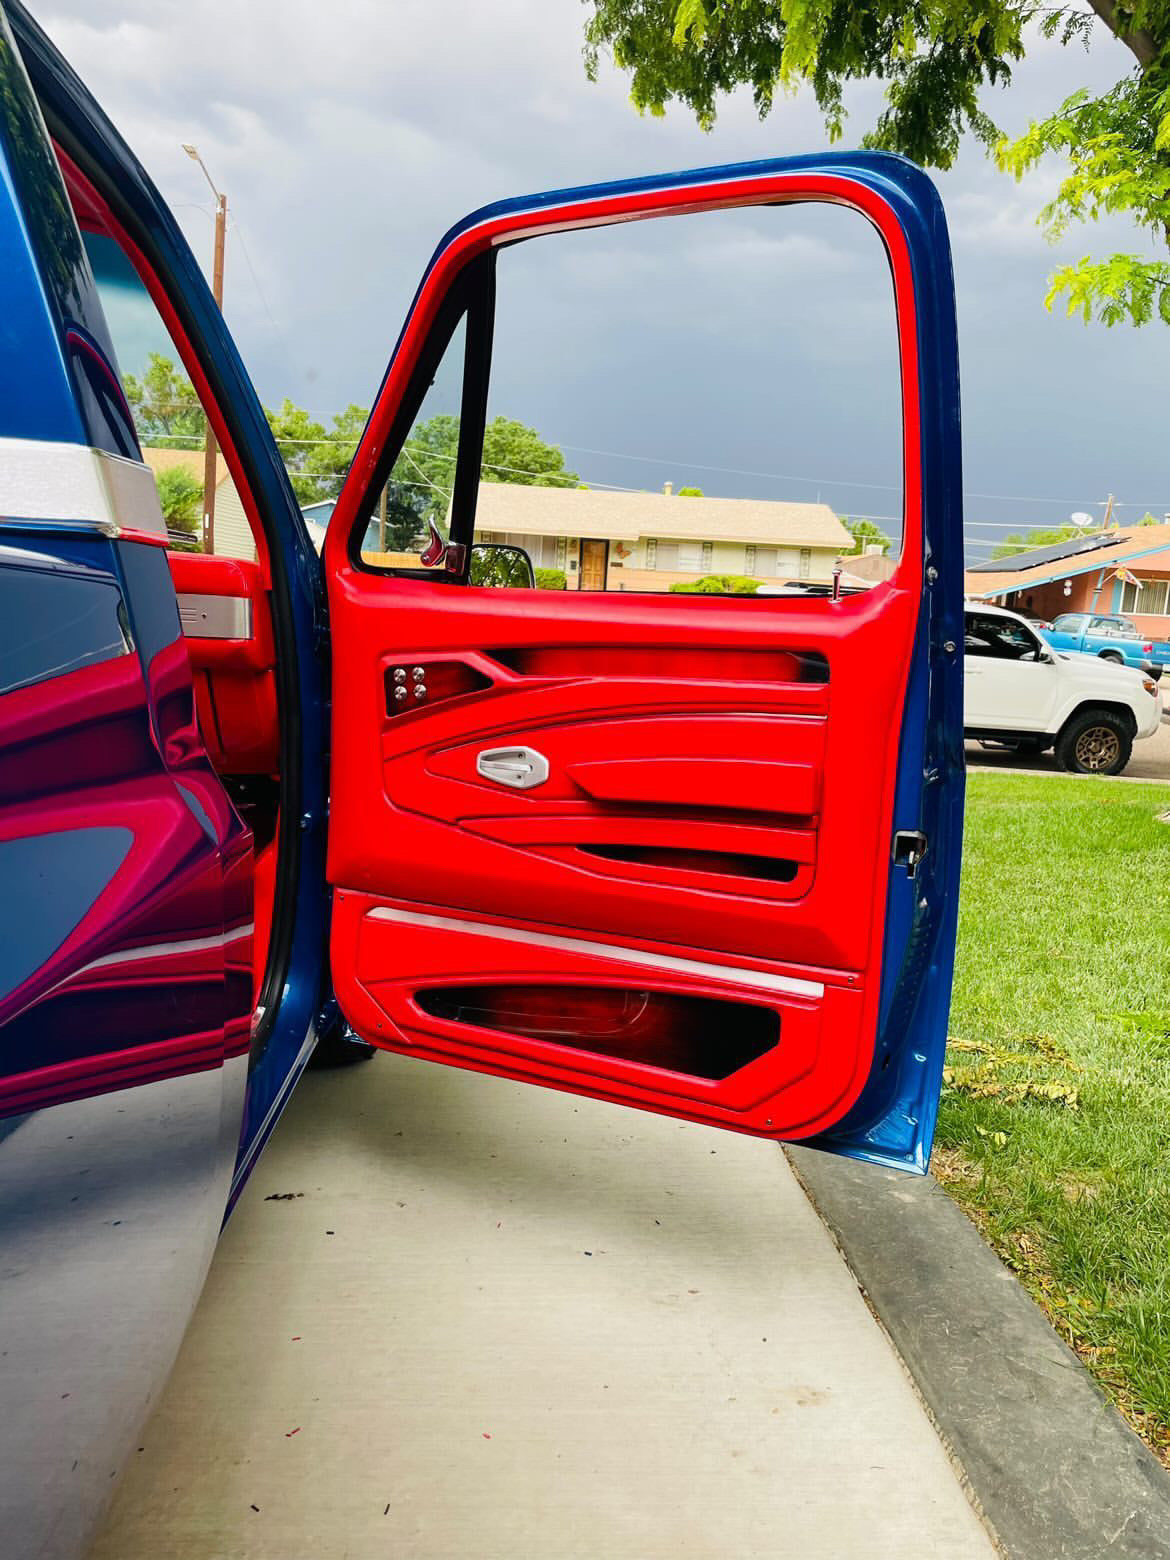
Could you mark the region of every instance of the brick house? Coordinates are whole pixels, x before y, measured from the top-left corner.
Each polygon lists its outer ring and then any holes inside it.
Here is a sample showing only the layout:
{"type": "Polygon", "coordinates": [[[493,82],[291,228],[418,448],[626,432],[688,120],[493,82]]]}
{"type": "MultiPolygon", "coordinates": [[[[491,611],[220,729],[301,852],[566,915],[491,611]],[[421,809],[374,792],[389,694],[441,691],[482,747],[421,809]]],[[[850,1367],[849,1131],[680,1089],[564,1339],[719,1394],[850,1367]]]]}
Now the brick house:
{"type": "Polygon", "coordinates": [[[972,566],[966,572],[966,593],[1011,608],[1021,608],[1050,620],[1065,612],[1122,613],[1133,620],[1141,633],[1161,639],[1170,638],[1170,527],[1169,523],[1089,532],[1057,544],[972,566]]]}

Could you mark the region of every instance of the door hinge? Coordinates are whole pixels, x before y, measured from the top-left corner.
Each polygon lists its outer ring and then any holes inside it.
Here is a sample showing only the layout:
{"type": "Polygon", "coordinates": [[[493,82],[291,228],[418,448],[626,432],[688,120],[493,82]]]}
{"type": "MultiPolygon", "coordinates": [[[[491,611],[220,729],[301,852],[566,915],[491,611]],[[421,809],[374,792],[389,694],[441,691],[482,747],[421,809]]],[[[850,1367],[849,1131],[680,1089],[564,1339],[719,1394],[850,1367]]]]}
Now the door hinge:
{"type": "Polygon", "coordinates": [[[894,864],[903,866],[906,870],[908,877],[915,878],[918,867],[928,849],[928,840],[926,835],[920,831],[899,830],[894,834],[892,857],[894,864]]]}

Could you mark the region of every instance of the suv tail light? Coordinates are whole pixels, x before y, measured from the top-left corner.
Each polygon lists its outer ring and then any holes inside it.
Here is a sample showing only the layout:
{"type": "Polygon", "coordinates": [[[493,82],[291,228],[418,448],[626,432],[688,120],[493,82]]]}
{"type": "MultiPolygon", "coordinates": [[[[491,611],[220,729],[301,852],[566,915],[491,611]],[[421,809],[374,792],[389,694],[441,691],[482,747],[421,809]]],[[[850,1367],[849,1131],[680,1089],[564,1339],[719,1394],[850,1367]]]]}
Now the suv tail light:
{"type": "Polygon", "coordinates": [[[1151,654],[1153,647],[1152,643],[1145,643],[1142,647],[1143,654],[1151,654]]]}

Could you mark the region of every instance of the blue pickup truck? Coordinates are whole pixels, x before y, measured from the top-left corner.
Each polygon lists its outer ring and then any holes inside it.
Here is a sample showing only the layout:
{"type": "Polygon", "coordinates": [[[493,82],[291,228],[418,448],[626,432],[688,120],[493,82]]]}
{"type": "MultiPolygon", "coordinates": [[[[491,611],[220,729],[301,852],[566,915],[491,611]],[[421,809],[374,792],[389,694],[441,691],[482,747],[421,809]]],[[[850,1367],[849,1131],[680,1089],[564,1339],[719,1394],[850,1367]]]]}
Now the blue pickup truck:
{"type": "Polygon", "coordinates": [[[1051,627],[1043,629],[1044,636],[1055,649],[1095,655],[1104,660],[1143,669],[1170,665],[1170,643],[1151,639],[1140,633],[1131,619],[1118,615],[1097,615],[1086,613],[1067,613],[1056,618],[1051,627]]]}

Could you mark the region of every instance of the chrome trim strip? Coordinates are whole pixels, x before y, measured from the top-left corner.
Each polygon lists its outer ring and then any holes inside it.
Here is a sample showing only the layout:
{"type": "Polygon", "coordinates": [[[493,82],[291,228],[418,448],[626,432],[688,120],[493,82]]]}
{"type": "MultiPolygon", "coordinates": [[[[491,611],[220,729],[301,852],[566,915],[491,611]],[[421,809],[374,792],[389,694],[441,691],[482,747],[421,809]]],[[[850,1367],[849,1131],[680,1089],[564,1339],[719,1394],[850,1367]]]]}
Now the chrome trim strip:
{"type": "Polygon", "coordinates": [[[645,967],[660,972],[704,976],[768,991],[804,997],[823,998],[825,990],[823,983],[780,975],[769,972],[655,953],[648,950],[555,935],[488,923],[379,906],[369,912],[369,918],[442,930],[454,930],[516,943],[538,946],[645,967]]]}
{"type": "Polygon", "coordinates": [[[184,634],[189,637],[229,640],[249,640],[252,636],[252,601],[246,597],[228,596],[197,593],[178,594],[179,615],[184,634]]]}
{"type": "Polygon", "coordinates": [[[78,444],[0,437],[0,524],[91,528],[114,538],[126,531],[144,533],[165,541],[166,531],[153,474],[146,464],[78,444]]]}

